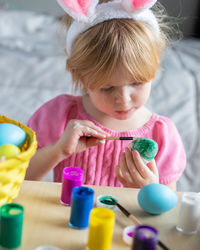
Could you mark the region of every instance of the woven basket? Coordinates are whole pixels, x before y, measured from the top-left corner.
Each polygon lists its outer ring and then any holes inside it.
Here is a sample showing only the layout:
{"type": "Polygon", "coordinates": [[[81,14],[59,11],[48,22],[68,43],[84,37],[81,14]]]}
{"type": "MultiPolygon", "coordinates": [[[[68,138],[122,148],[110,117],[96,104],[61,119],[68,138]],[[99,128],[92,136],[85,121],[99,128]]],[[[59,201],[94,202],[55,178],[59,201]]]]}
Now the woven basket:
{"type": "Polygon", "coordinates": [[[16,121],[4,116],[0,115],[0,123],[11,123],[18,126],[23,129],[26,133],[26,140],[22,148],[21,149],[21,153],[18,155],[10,159],[3,161],[0,162],[0,206],[6,203],[10,203],[13,199],[17,197],[19,192],[21,183],[23,182],[28,165],[31,158],[34,154],[36,150],[37,146],[37,143],[35,134],[31,129],[24,125],[16,121]]]}

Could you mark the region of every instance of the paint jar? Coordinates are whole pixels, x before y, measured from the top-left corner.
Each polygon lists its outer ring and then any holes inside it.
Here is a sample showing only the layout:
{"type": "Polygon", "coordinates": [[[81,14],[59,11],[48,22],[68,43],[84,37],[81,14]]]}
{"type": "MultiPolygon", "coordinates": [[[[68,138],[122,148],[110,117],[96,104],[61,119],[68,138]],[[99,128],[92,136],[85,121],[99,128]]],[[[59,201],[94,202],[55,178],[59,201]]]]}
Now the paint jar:
{"type": "Polygon", "coordinates": [[[10,203],[8,204],[2,205],[0,209],[0,245],[5,248],[17,248],[21,245],[22,231],[23,226],[24,210],[23,206],[19,204],[15,203],[10,203]]]}
{"type": "Polygon", "coordinates": [[[61,198],[60,202],[64,205],[71,205],[71,203],[72,189],[77,186],[82,186],[83,180],[83,170],[77,167],[67,167],[63,169],[62,187],[61,198]]]}
{"type": "Polygon", "coordinates": [[[88,239],[87,248],[90,250],[109,250],[111,245],[113,233],[115,218],[115,214],[112,210],[105,208],[93,208],[90,215],[90,221],[88,239]]]}
{"type": "Polygon", "coordinates": [[[70,226],[77,229],[83,229],[88,227],[89,221],[89,217],[92,207],[93,209],[94,197],[94,190],[88,187],[79,187],[81,186],[73,188],[72,193],[71,212],[70,218],[69,225],[70,226]]]}
{"type": "Polygon", "coordinates": [[[198,193],[192,192],[188,192],[183,194],[181,202],[179,211],[178,222],[176,228],[179,232],[181,232],[185,234],[194,234],[197,232],[198,228],[199,221],[200,217],[200,196],[198,193]]]}
{"type": "Polygon", "coordinates": [[[124,228],[123,233],[123,240],[127,245],[131,246],[133,243],[135,232],[135,226],[128,226],[124,228]]]}
{"type": "Polygon", "coordinates": [[[38,246],[38,247],[34,249],[37,250],[61,250],[61,249],[55,246],[49,245],[40,245],[42,246],[38,246]]]}
{"type": "Polygon", "coordinates": [[[135,227],[135,234],[133,243],[132,247],[132,250],[156,250],[156,246],[158,242],[158,230],[155,228],[151,226],[147,225],[139,225],[135,227]]]}
{"type": "Polygon", "coordinates": [[[118,210],[117,209],[117,206],[116,206],[113,201],[114,199],[117,203],[119,201],[115,198],[111,196],[107,195],[99,195],[97,198],[96,203],[96,207],[101,207],[108,208],[114,211],[118,210]]]}

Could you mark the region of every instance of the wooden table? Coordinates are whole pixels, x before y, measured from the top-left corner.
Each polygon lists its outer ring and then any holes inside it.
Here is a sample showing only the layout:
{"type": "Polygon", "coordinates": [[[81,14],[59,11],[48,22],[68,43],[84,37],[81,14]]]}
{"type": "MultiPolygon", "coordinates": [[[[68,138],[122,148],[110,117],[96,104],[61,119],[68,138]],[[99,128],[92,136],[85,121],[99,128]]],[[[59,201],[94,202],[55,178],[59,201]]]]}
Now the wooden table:
{"type": "MultiPolygon", "coordinates": [[[[40,245],[53,245],[65,250],[81,250],[86,249],[87,237],[88,229],[82,230],[76,230],[69,227],[68,224],[70,213],[70,207],[67,207],[60,204],[61,184],[44,182],[25,181],[21,186],[20,195],[13,201],[23,205],[25,209],[25,215],[22,240],[22,244],[20,250],[33,250],[40,245]]],[[[103,187],[91,186],[95,191],[95,197],[101,194],[107,194],[116,197],[123,206],[137,217],[145,224],[149,224],[156,227],[159,231],[160,235],[160,240],[166,244],[171,250],[196,250],[200,249],[200,229],[196,235],[190,236],[184,235],[180,233],[175,229],[180,201],[181,193],[178,193],[179,199],[179,204],[172,210],[161,215],[150,215],[141,210],[137,202],[137,197],[138,189],[103,187]]],[[[119,211],[117,211],[113,238],[111,250],[129,250],[132,248],[124,243],[122,239],[122,232],[125,226],[132,225],[132,222],[119,211]]]]}

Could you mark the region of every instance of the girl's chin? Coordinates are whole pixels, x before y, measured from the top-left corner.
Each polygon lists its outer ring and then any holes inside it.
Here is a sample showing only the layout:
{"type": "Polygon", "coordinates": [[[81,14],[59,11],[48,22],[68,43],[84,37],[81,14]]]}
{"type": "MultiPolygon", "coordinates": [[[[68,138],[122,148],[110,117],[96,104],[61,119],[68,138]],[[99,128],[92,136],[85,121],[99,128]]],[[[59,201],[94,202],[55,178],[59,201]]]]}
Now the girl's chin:
{"type": "Polygon", "coordinates": [[[115,117],[116,120],[119,120],[124,121],[122,120],[127,120],[131,117],[122,117],[124,118],[120,117],[115,117]]]}
{"type": "Polygon", "coordinates": [[[129,114],[122,114],[124,115],[120,114],[119,114],[116,115],[116,114],[112,117],[118,120],[126,120],[131,118],[132,114],[133,113],[129,114]]]}

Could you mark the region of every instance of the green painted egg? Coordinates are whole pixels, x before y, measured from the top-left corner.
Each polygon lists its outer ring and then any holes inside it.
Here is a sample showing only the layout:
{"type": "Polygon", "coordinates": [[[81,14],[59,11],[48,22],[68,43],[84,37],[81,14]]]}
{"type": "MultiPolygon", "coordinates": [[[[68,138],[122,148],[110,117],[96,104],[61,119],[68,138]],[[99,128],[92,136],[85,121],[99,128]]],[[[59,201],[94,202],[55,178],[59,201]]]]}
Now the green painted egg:
{"type": "Polygon", "coordinates": [[[140,137],[136,138],[132,141],[132,147],[133,149],[138,151],[143,158],[148,161],[151,161],[156,155],[158,151],[158,145],[154,140],[147,138],[138,138],[140,137]]]}

